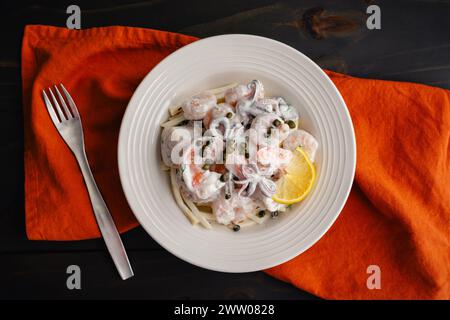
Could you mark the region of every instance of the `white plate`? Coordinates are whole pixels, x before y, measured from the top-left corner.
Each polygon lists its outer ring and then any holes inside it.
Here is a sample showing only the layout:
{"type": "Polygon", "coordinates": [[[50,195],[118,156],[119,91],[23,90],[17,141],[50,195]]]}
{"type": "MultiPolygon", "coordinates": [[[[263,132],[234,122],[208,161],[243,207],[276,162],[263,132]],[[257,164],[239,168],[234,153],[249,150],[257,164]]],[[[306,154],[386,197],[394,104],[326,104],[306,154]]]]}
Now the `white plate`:
{"type": "Polygon", "coordinates": [[[351,118],[341,95],[327,76],[314,62],[298,51],[282,43],[262,37],[246,35],[223,35],[200,40],[178,50],[159,63],[145,78],[135,92],[128,106],[122,123],[119,140],[118,157],[120,176],[124,191],[131,208],[142,226],[160,245],[183,260],[207,269],[228,272],[250,272],[275,266],[291,259],[305,251],[321,238],[337,218],[348,197],[354,177],[356,158],[355,138],[351,118]],[[314,135],[320,144],[316,161],[318,175],[316,183],[308,197],[285,214],[264,224],[233,232],[223,226],[209,230],[192,226],[175,203],[170,187],[168,174],[160,170],[160,152],[159,147],[160,123],[168,118],[168,108],[201,91],[234,82],[245,83],[253,79],[262,80],[268,95],[281,95],[298,109],[301,117],[300,126],[314,135]]]}

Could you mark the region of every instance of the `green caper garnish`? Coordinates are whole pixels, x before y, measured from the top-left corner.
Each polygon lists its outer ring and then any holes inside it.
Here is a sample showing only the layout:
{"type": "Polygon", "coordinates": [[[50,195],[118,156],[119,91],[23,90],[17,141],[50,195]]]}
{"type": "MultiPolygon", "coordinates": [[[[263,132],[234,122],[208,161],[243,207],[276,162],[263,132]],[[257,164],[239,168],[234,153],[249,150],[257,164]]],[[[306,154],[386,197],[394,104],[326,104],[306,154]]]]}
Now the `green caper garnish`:
{"type": "Polygon", "coordinates": [[[289,127],[289,128],[294,129],[296,126],[295,122],[293,120],[289,120],[286,122],[289,127]]]}

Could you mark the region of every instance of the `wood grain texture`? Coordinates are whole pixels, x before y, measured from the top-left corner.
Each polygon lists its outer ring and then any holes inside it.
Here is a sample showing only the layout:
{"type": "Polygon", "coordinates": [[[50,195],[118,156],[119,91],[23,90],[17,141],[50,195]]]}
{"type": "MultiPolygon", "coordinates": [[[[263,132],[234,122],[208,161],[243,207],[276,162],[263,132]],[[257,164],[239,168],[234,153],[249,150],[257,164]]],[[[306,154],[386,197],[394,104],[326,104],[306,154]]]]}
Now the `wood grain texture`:
{"type": "Polygon", "coordinates": [[[70,252],[50,253],[6,254],[1,255],[3,274],[9,274],[2,281],[0,293],[0,299],[22,298],[27,299],[61,299],[82,298],[107,299],[286,299],[314,298],[301,292],[287,284],[274,279],[261,272],[256,273],[230,274],[208,271],[191,265],[178,259],[165,251],[132,250],[129,254],[136,276],[130,280],[124,281],[120,280],[106,252],[70,252]],[[73,264],[79,266],[81,270],[81,290],[68,290],[66,286],[66,267],[73,264]]]}
{"type": "Polygon", "coordinates": [[[0,298],[195,298],[306,299],[314,297],[289,285],[273,279],[262,273],[238,274],[226,274],[208,271],[189,265],[166,252],[140,228],[127,233],[123,238],[136,271],[136,276],[132,281],[120,282],[100,240],[73,242],[32,242],[27,240],[24,229],[23,178],[23,132],[20,73],[20,51],[23,28],[25,24],[45,24],[65,26],[67,5],[75,3],[81,7],[83,28],[112,25],[123,25],[145,27],[180,32],[200,37],[204,37],[227,33],[249,33],[273,38],[286,43],[303,52],[323,67],[355,76],[416,82],[450,89],[450,3],[446,1],[365,1],[359,0],[337,1],[259,0],[218,2],[202,0],[180,1],[155,0],[145,1],[104,0],[98,1],[58,1],[33,0],[29,1],[5,1],[0,4],[0,33],[3,45],[0,51],[0,147],[2,168],[0,214],[0,273],[2,277],[0,288],[0,298]],[[80,264],[83,274],[83,290],[76,293],[65,288],[65,268],[71,264],[80,264]],[[382,30],[369,31],[365,26],[366,9],[369,4],[379,4],[382,14],[382,30]]]}

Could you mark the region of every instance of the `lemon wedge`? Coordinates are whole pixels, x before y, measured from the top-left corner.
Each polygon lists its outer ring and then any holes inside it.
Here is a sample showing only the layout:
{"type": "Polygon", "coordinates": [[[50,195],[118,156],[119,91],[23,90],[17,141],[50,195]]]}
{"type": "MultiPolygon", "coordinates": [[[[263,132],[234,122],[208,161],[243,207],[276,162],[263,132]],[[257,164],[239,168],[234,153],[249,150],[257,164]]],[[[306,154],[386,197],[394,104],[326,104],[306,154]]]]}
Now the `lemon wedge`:
{"type": "Polygon", "coordinates": [[[316,171],[314,166],[306,153],[302,148],[298,147],[293,152],[293,157],[286,170],[286,174],[281,177],[276,183],[276,192],[272,199],[278,203],[290,205],[302,201],[307,196],[311,190],[316,178],[316,171]]]}

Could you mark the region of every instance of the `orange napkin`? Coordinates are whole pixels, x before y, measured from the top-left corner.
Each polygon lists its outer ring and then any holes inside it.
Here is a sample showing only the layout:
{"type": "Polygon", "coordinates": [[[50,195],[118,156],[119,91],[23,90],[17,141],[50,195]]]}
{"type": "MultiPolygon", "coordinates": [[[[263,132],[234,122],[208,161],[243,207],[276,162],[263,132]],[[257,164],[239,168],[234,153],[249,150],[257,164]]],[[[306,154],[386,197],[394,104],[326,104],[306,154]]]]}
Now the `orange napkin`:
{"type": "MultiPolygon", "coordinates": [[[[358,146],[356,180],[348,202],[335,224],[317,244],[300,256],[266,272],[321,297],[330,298],[388,299],[393,298],[450,298],[449,280],[450,191],[450,98],[449,91],[417,84],[361,79],[329,72],[331,78],[342,94],[351,112],[358,146]],[[367,288],[368,269],[373,264],[380,268],[381,289],[367,288]]],[[[62,81],[76,99],[83,122],[87,152],[93,173],[120,231],[125,231],[137,225],[122,192],[117,169],[117,140],[121,119],[131,95],[144,76],[163,58],[180,47],[196,40],[192,37],[159,31],[125,27],[97,28],[77,31],[45,26],[27,26],[23,40],[22,63],[25,133],[25,165],[26,227],[29,240],[74,240],[98,237],[99,233],[84,184],[75,160],[53,126],[41,98],[41,89],[62,81]]]]}

